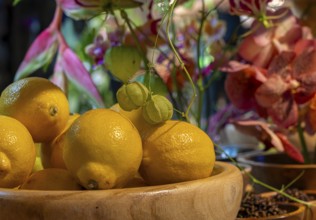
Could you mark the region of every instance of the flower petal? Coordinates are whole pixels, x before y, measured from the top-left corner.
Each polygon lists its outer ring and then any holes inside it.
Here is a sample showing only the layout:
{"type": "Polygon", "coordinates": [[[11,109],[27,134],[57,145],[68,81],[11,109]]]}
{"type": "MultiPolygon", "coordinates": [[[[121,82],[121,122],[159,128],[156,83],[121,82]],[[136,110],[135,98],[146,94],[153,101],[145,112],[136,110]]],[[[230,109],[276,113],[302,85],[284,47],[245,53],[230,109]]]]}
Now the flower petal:
{"type": "Polygon", "coordinates": [[[28,50],[26,54],[15,75],[15,80],[17,80],[27,76],[35,71],[40,68],[50,63],[50,62],[53,58],[57,50],[58,46],[57,34],[50,28],[48,28],[43,31],[40,34],[34,41],[28,50]]]}
{"type": "Polygon", "coordinates": [[[284,81],[281,77],[281,76],[274,74],[274,75],[270,77],[260,86],[258,88],[255,93],[255,96],[258,103],[260,105],[263,107],[268,108],[270,107],[280,99],[285,91],[289,89],[289,84],[284,81]]]}
{"type": "Polygon", "coordinates": [[[304,158],[300,151],[297,148],[297,147],[290,143],[288,139],[285,135],[280,133],[276,133],[277,137],[278,136],[282,143],[284,148],[284,152],[288,155],[293,159],[301,163],[304,163],[304,158]]]}
{"type": "Polygon", "coordinates": [[[283,97],[278,100],[272,107],[268,109],[268,112],[275,124],[280,127],[287,128],[296,124],[298,119],[298,106],[293,97],[290,91],[288,91],[283,94],[283,97]]]}
{"type": "MultiPolygon", "coordinates": [[[[225,90],[230,100],[236,107],[242,109],[247,110],[253,109],[257,105],[254,94],[256,90],[262,83],[265,79],[264,74],[258,69],[245,64],[243,69],[238,67],[238,64],[235,70],[239,69],[239,71],[229,73],[225,81],[225,90]]],[[[232,64],[235,65],[236,63],[232,64]]]]}
{"type": "Polygon", "coordinates": [[[247,120],[245,121],[234,121],[233,123],[236,128],[241,132],[255,137],[260,141],[264,143],[266,149],[273,147],[277,150],[281,152],[285,151],[284,150],[284,146],[279,138],[266,122],[260,121],[251,120],[247,120]]]}
{"type": "Polygon", "coordinates": [[[268,75],[278,74],[279,75],[286,79],[292,74],[292,68],[291,64],[295,57],[295,53],[290,51],[286,51],[282,52],[274,58],[268,68],[268,75]]]}
{"type": "Polygon", "coordinates": [[[98,91],[89,73],[86,69],[83,64],[77,56],[70,48],[66,47],[61,50],[62,62],[62,66],[67,77],[74,83],[79,87],[83,89],[100,107],[104,107],[104,105],[103,100],[98,91]]]}

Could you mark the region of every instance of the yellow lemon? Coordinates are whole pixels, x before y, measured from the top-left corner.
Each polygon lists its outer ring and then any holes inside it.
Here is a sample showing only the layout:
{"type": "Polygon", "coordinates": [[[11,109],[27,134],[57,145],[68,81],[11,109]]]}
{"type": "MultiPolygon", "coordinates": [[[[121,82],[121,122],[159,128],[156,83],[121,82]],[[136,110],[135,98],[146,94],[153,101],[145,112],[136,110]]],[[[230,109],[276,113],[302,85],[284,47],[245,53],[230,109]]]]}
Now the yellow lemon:
{"type": "Polygon", "coordinates": [[[173,183],[192,180],[209,177],[213,169],[215,162],[215,154],[213,142],[205,132],[196,126],[182,121],[169,120],[161,125],[154,127],[146,139],[143,139],[143,158],[140,169],[140,173],[148,185],[153,185],[173,183]]]}
{"type": "Polygon", "coordinates": [[[32,171],[35,162],[36,154],[35,145],[33,141],[32,137],[26,127],[22,123],[15,119],[7,116],[0,115],[0,187],[9,188],[13,188],[18,186],[23,183],[28,176],[32,171]]]}
{"type": "Polygon", "coordinates": [[[66,169],[66,167],[63,158],[63,147],[64,143],[63,142],[64,138],[63,138],[65,133],[69,128],[71,125],[80,115],[76,113],[71,115],[70,116],[66,125],[64,129],[54,140],[50,142],[46,142],[41,144],[41,155],[40,155],[43,167],[46,168],[61,168],[66,169]]]}
{"type": "Polygon", "coordinates": [[[142,114],[142,108],[134,109],[136,110],[127,111],[123,110],[118,103],[116,103],[110,108],[113,110],[128,118],[135,126],[139,132],[139,133],[141,136],[141,138],[144,138],[151,127],[153,127],[152,125],[145,120],[142,114]]]}
{"type": "Polygon", "coordinates": [[[140,136],[136,128],[129,119],[114,111],[109,109],[94,109],[86,112],[76,119],[64,135],[64,144],[63,157],[67,168],[79,181],[81,185],[88,189],[100,189],[119,188],[124,186],[128,181],[134,177],[137,172],[141,162],[142,156],[142,145],[140,136]]]}
{"type": "Polygon", "coordinates": [[[67,170],[63,169],[53,168],[49,168],[47,169],[40,170],[36,172],[35,172],[29,176],[25,182],[20,186],[20,189],[37,190],[79,190],[83,189],[70,174],[67,170]]]}
{"type": "Polygon", "coordinates": [[[32,135],[34,142],[47,142],[53,140],[62,130],[66,125],[69,115],[69,104],[67,98],[61,89],[47,79],[38,77],[29,77],[13,82],[3,90],[0,99],[0,114],[6,115],[15,118],[24,124],[32,135]]]}

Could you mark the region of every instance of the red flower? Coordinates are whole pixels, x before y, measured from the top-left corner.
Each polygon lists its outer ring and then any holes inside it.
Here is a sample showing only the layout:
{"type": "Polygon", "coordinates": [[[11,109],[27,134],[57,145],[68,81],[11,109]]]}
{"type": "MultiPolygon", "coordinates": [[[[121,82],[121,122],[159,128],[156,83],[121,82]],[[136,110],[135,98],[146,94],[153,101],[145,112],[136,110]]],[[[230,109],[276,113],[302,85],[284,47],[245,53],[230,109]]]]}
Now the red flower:
{"type": "Polygon", "coordinates": [[[252,27],[253,32],[245,38],[243,40],[239,46],[238,51],[239,55],[245,60],[253,64],[264,68],[268,67],[271,62],[275,56],[284,51],[292,50],[295,46],[298,41],[303,39],[313,38],[309,29],[300,25],[296,17],[295,18],[288,9],[287,15],[280,18],[274,21],[274,27],[267,28],[262,24],[255,22],[252,27]]]}
{"type": "Polygon", "coordinates": [[[266,71],[257,67],[239,63],[235,61],[231,61],[233,62],[229,62],[227,67],[222,69],[228,73],[225,83],[225,89],[228,96],[231,102],[238,108],[245,110],[255,110],[258,106],[254,95],[257,89],[266,79],[265,73],[266,71]]]}
{"type": "Polygon", "coordinates": [[[272,0],[229,0],[230,6],[230,12],[233,14],[240,15],[257,16],[261,16],[261,15],[266,13],[267,5],[272,0]]]}

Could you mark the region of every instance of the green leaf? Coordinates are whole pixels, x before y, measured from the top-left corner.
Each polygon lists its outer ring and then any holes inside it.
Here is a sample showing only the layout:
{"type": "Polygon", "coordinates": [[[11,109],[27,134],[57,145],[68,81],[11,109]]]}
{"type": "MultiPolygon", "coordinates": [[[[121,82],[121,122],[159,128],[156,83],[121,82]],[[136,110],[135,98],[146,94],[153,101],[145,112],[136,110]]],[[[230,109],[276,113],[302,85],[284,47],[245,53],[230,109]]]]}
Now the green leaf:
{"type": "Polygon", "coordinates": [[[15,6],[22,0],[14,0],[13,2],[13,6],[15,6]]]}

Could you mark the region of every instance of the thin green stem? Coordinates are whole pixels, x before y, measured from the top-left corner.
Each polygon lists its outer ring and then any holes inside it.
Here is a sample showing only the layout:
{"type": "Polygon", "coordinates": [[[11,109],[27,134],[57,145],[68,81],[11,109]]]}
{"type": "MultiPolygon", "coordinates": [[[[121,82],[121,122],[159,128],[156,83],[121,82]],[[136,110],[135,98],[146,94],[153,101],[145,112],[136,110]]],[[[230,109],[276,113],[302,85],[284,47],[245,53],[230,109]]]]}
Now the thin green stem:
{"type": "Polygon", "coordinates": [[[301,125],[301,123],[300,121],[297,125],[297,130],[299,137],[300,142],[302,147],[302,153],[304,158],[304,162],[306,163],[310,163],[309,153],[308,150],[304,135],[304,133],[303,129],[301,125]]]}
{"type": "Polygon", "coordinates": [[[189,104],[183,116],[185,117],[188,122],[189,120],[188,114],[193,104],[195,99],[197,96],[196,89],[191,77],[187,69],[184,64],[183,60],[182,59],[175,48],[170,36],[169,31],[170,33],[170,28],[171,20],[174,9],[177,2],[177,0],[175,0],[172,4],[170,8],[168,13],[167,28],[167,36],[169,44],[175,56],[179,62],[181,67],[184,71],[186,75],[187,79],[188,78],[193,90],[193,94],[191,98],[190,99],[189,104]]]}
{"type": "Polygon", "coordinates": [[[129,18],[127,14],[124,10],[121,10],[121,17],[123,18],[127,25],[131,33],[133,38],[140,53],[145,64],[145,68],[148,72],[149,70],[149,66],[148,64],[149,62],[147,58],[145,53],[142,48],[136,33],[135,32],[130,22],[129,18]]]}
{"type": "Polygon", "coordinates": [[[204,91],[203,84],[203,80],[201,62],[200,64],[201,56],[201,50],[202,32],[203,28],[205,20],[206,20],[205,11],[205,1],[203,0],[202,1],[201,20],[198,32],[197,43],[197,58],[198,76],[198,82],[197,84],[199,92],[198,110],[197,119],[198,127],[201,127],[201,121],[203,106],[204,91]]]}
{"type": "Polygon", "coordinates": [[[201,56],[203,60],[201,53],[202,39],[202,35],[204,24],[207,18],[211,13],[213,11],[217,9],[224,1],[225,0],[220,1],[215,7],[208,11],[205,10],[205,1],[203,0],[202,3],[201,16],[197,40],[197,58],[198,76],[197,87],[199,92],[198,113],[196,117],[197,117],[197,122],[199,127],[201,127],[201,122],[203,107],[203,101],[204,97],[205,87],[203,79],[201,62],[201,56]]]}

